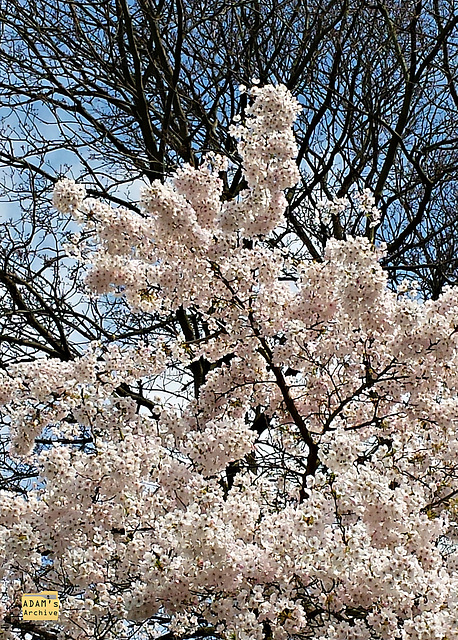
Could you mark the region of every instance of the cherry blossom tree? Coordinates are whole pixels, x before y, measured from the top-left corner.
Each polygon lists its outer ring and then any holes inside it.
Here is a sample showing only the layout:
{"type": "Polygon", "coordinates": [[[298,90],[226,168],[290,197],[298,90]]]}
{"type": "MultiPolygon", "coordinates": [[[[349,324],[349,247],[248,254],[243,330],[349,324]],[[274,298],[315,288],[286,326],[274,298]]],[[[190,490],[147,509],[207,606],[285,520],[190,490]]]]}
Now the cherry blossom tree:
{"type": "MultiPolygon", "coordinates": [[[[245,120],[234,127],[246,185],[235,200],[224,200],[221,172],[232,171],[226,160],[210,154],[199,169],[186,164],[167,182],[155,181],[143,191],[138,213],[88,197],[83,186],[65,178],[54,189],[54,204],[62,214],[72,214],[83,228],[66,249],[87,268],[86,283],[93,296],[123,297],[137,315],[153,312],[164,319],[175,313],[182,320],[174,335],[151,331],[131,348],[116,342],[93,342],[83,355],[66,360],[50,357],[13,365],[1,375],[0,398],[9,419],[12,457],[34,466],[37,480],[21,494],[5,491],[0,494],[1,604],[5,638],[63,639],[180,638],[366,640],[454,640],[458,639],[457,506],[458,291],[447,287],[437,300],[421,302],[409,283],[391,291],[380,262],[385,250],[364,236],[328,241],[324,261],[302,262],[269,242],[273,232],[285,226],[286,191],[299,179],[292,126],[300,107],[283,85],[252,89],[245,120]],[[22,621],[17,606],[21,593],[43,589],[58,590],[62,604],[59,622],[47,625],[22,621]]],[[[354,203],[371,226],[379,216],[370,194],[364,191],[354,203]]],[[[335,201],[323,206],[337,211],[343,202],[335,201]]]]}

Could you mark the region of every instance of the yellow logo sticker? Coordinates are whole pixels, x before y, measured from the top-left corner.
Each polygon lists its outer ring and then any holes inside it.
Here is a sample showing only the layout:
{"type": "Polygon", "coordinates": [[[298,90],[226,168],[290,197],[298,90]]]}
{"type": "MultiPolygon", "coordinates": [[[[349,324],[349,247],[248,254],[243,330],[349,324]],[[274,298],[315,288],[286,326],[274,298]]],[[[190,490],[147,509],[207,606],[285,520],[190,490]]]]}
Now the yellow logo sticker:
{"type": "Polygon", "coordinates": [[[22,594],[22,608],[23,620],[32,620],[36,621],[43,620],[58,620],[59,606],[58,591],[43,591],[39,593],[22,594]]]}

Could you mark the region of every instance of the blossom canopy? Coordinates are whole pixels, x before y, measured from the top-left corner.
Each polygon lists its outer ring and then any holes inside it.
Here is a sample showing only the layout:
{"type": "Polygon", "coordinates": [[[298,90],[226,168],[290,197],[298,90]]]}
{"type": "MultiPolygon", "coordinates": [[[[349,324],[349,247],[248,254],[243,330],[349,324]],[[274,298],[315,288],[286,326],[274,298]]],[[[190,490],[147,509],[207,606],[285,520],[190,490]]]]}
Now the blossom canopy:
{"type": "MultiPolygon", "coordinates": [[[[324,640],[458,640],[458,556],[454,545],[458,514],[458,291],[449,287],[438,300],[420,302],[412,291],[391,291],[379,261],[384,252],[362,237],[328,241],[323,262],[299,262],[268,240],[284,222],[287,195],[298,179],[292,127],[300,106],[283,85],[252,88],[245,121],[233,127],[243,161],[246,187],[234,201],[223,201],[219,172],[226,160],[209,156],[200,168],[184,166],[166,184],[156,181],[143,191],[138,214],[86,197],[84,189],[67,178],[55,185],[54,206],[75,216],[94,240],[79,253],[88,263],[87,286],[93,293],[125,297],[134,313],[152,313],[163,320],[175,314],[182,320],[174,334],[154,335],[133,348],[117,344],[95,344],[78,358],[67,362],[50,359],[20,364],[1,374],[0,399],[10,417],[11,457],[33,461],[40,480],[22,496],[0,491],[0,540],[3,588],[0,610],[11,638],[22,638],[21,622],[13,615],[20,593],[48,589],[59,590],[62,612],[54,628],[59,638],[88,638],[209,637],[246,640],[298,638],[324,640]],[[194,323],[193,339],[186,329],[194,323]]],[[[366,191],[356,200],[371,224],[377,217],[373,199],[366,191]]]]}

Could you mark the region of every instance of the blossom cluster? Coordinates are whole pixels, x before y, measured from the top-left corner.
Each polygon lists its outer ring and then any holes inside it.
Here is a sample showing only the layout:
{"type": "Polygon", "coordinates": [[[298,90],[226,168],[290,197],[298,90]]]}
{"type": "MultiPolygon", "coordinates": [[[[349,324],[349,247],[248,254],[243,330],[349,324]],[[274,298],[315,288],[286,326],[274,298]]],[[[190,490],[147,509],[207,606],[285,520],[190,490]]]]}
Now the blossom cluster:
{"type": "MultiPolygon", "coordinates": [[[[1,614],[6,620],[18,601],[18,583],[25,590],[57,589],[63,594],[58,633],[71,640],[95,637],[104,624],[104,637],[114,639],[142,624],[180,636],[284,640],[296,636],[326,640],[458,640],[458,582],[456,540],[458,521],[458,290],[449,287],[437,300],[422,303],[413,295],[390,292],[380,261],[384,251],[363,238],[328,242],[323,262],[296,263],[297,281],[294,290],[280,278],[288,258],[262,239],[280,222],[286,206],[283,191],[297,180],[291,125],[299,107],[284,87],[255,88],[245,124],[237,127],[247,187],[238,200],[222,203],[221,158],[210,158],[202,168],[182,167],[170,184],[153,183],[141,196],[142,216],[84,198],[83,190],[67,181],[56,188],[55,205],[87,222],[98,236],[87,282],[96,292],[124,294],[134,310],[152,311],[165,320],[175,310],[194,327],[194,340],[175,323],[170,337],[133,348],[97,345],[69,363],[50,359],[21,364],[3,374],[0,401],[10,417],[13,457],[34,463],[40,478],[24,497],[0,491],[0,573],[3,583],[1,614]],[[157,379],[171,379],[174,393],[153,398],[157,379]],[[198,369],[202,374],[193,396],[192,373],[198,369]]],[[[372,199],[365,193],[361,204],[374,216],[372,199]]]]}
{"type": "Polygon", "coordinates": [[[352,204],[356,209],[357,215],[357,219],[367,222],[370,229],[377,227],[381,221],[381,213],[377,206],[373,194],[367,188],[360,192],[355,192],[351,198],[345,197],[338,198],[338,197],[328,200],[324,199],[317,202],[317,209],[315,219],[315,223],[322,224],[328,227],[332,222],[333,216],[340,218],[352,204]]]}

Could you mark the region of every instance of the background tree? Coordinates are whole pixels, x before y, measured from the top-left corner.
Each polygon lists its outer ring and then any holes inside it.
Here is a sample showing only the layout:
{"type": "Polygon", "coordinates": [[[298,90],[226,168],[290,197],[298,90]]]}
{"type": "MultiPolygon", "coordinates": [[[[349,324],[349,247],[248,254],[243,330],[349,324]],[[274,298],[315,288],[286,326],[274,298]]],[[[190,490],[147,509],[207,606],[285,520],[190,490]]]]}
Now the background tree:
{"type": "MultiPolygon", "coordinates": [[[[247,99],[238,95],[237,86],[258,78],[261,83],[282,82],[300,99],[303,109],[296,131],[303,182],[290,196],[287,235],[278,242],[294,237],[307,255],[319,260],[327,239],[348,234],[370,234],[352,208],[331,220],[315,220],[315,202],[322,197],[349,195],[355,187],[371,189],[382,212],[382,221],[375,234],[389,245],[386,265],[394,282],[406,274],[420,279],[425,297],[436,297],[445,283],[454,282],[456,176],[457,44],[457,8],[454,2],[267,2],[209,3],[104,1],[100,3],[39,1],[27,4],[10,0],[1,5],[2,41],[1,45],[3,133],[1,158],[7,167],[17,170],[14,180],[5,178],[5,189],[15,198],[20,191],[22,207],[38,210],[49,208],[49,190],[57,176],[72,166],[93,193],[131,208],[132,201],[125,189],[137,177],[143,180],[162,179],[183,161],[198,165],[203,151],[210,149],[227,155],[236,165],[240,162],[229,130],[234,116],[243,115],[247,99]]],[[[242,187],[240,170],[226,177],[224,198],[233,198],[242,187]]]]}

